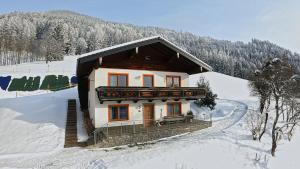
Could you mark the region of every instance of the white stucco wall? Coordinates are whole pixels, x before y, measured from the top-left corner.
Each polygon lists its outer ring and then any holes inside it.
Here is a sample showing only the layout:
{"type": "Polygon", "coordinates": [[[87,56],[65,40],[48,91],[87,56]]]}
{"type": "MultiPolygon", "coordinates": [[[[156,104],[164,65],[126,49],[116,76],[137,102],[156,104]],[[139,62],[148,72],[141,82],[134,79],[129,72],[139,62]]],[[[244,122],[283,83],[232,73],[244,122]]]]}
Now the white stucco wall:
{"type": "Polygon", "coordinates": [[[98,68],[100,69],[95,70],[95,87],[103,86],[107,86],[108,84],[108,74],[111,73],[128,73],[128,76],[129,86],[142,86],[143,81],[142,83],[143,74],[153,74],[154,76],[154,87],[166,87],[166,76],[169,75],[180,76],[181,78],[181,87],[188,87],[189,85],[189,78],[188,80],[189,75],[186,73],[173,72],[153,71],[141,70],[121,69],[120,69],[98,68]]]}
{"type": "MultiPolygon", "coordinates": [[[[108,106],[110,105],[119,104],[114,101],[109,101],[105,102],[101,105],[99,101],[96,101],[95,114],[94,124],[96,128],[100,127],[109,126],[118,126],[122,124],[123,125],[129,125],[134,123],[137,124],[143,124],[143,104],[147,103],[148,104],[150,103],[146,101],[140,101],[136,103],[135,103],[131,101],[124,101],[120,104],[128,104],[129,106],[129,120],[127,121],[119,121],[109,122],[108,118],[109,114],[108,106]]],[[[163,102],[159,100],[154,100],[156,101],[150,102],[154,104],[154,119],[157,120],[167,115],[167,103],[172,101],[170,100],[163,102]]],[[[186,114],[190,109],[190,104],[188,101],[184,100],[180,100],[182,109],[182,114],[186,114]]]]}
{"type": "MultiPolygon", "coordinates": [[[[95,88],[102,86],[108,86],[108,73],[127,73],[128,75],[129,86],[143,86],[142,82],[143,74],[154,74],[154,87],[166,87],[166,76],[168,75],[181,76],[181,87],[189,87],[189,75],[186,73],[169,72],[155,71],[138,70],[122,69],[116,69],[100,68],[92,72],[89,77],[90,81],[89,102],[89,109],[90,115],[96,128],[106,126],[128,125],[133,123],[142,124],[143,122],[143,103],[150,103],[147,101],[138,101],[136,104],[132,101],[124,101],[119,104],[130,104],[129,105],[129,120],[127,121],[109,122],[108,118],[108,105],[118,104],[117,102],[113,101],[107,101],[102,104],[101,105],[96,95],[95,88]]],[[[165,103],[160,100],[155,100],[152,102],[154,105],[154,117],[156,121],[163,117],[167,115],[167,102],[176,102],[172,100],[167,100],[165,103]]],[[[190,109],[190,103],[185,100],[180,100],[177,102],[181,102],[182,114],[186,114],[190,109]]]]}

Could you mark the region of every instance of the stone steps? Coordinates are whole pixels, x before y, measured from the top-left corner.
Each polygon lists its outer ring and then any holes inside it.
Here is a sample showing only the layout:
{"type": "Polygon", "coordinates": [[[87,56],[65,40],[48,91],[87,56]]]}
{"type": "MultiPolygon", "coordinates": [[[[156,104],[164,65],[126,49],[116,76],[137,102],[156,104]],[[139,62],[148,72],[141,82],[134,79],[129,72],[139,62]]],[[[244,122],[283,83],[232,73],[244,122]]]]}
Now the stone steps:
{"type": "Polygon", "coordinates": [[[77,119],[76,104],[76,100],[72,99],[73,100],[68,100],[68,104],[67,117],[65,133],[65,143],[64,147],[71,147],[78,146],[77,137],[77,119]]]}

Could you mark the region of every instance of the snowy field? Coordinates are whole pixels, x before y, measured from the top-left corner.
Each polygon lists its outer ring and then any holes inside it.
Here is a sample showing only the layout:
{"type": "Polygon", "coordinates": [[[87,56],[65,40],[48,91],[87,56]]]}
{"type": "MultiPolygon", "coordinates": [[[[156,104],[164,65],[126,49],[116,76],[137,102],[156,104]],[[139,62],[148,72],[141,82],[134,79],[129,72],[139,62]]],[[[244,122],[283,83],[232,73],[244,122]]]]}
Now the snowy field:
{"type": "MultiPolygon", "coordinates": [[[[269,150],[271,146],[270,132],[263,137],[262,142],[252,141],[250,133],[247,127],[245,118],[249,107],[254,108],[257,104],[256,98],[249,95],[248,81],[213,72],[201,74],[210,82],[212,90],[218,94],[216,110],[211,111],[205,108],[200,109],[191,103],[191,108],[198,118],[203,118],[212,113],[213,126],[207,129],[175,137],[160,140],[152,144],[133,147],[123,146],[118,150],[113,148],[107,149],[63,148],[66,111],[66,100],[70,98],[77,98],[77,88],[49,93],[45,92],[21,93],[17,99],[15,93],[0,91],[0,168],[50,168],[57,169],[66,168],[79,169],[83,168],[102,169],[151,169],[155,168],[172,169],[196,169],[200,168],[215,169],[225,168],[230,169],[256,169],[263,168],[280,169],[284,168],[291,169],[299,169],[297,162],[298,158],[296,154],[300,148],[300,136],[298,132],[291,142],[284,141],[280,142],[276,157],[271,157],[269,150]]],[[[61,74],[62,68],[66,75],[74,75],[76,62],[74,58],[69,57],[63,62],[53,62],[48,65],[34,63],[15,66],[0,67],[0,75],[12,74],[16,76],[28,75],[25,70],[32,75],[44,75],[50,73],[61,74]]],[[[190,85],[194,86],[200,75],[193,75],[190,80],[190,85]]],[[[85,138],[85,134],[82,130],[82,123],[78,123],[81,141],[85,138]]],[[[83,116],[79,110],[79,120],[83,116]]]]}

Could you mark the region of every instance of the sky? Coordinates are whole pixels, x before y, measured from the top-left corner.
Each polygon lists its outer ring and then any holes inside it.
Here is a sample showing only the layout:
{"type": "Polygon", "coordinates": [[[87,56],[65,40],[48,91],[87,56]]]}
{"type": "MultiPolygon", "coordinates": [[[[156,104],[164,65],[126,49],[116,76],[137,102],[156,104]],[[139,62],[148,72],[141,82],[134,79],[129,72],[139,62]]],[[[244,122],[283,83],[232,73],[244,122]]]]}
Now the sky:
{"type": "Polygon", "coordinates": [[[40,12],[52,10],[69,10],[96,17],[109,21],[128,23],[143,26],[155,26],[193,33],[202,36],[207,36],[218,39],[249,42],[253,38],[264,40],[268,40],[292,51],[300,53],[300,0],[184,0],[96,0],[0,0],[0,14],[16,11],[20,11],[31,12],[36,11],[40,12]]]}

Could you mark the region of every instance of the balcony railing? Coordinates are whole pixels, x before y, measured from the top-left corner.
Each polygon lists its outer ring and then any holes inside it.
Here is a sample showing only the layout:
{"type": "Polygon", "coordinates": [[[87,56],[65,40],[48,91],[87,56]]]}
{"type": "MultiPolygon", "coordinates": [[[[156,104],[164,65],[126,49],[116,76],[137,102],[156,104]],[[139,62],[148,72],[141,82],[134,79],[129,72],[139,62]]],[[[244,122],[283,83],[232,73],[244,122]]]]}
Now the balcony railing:
{"type": "Polygon", "coordinates": [[[203,88],[193,87],[141,87],[114,87],[102,86],[97,88],[96,87],[96,91],[99,99],[102,104],[105,101],[126,101],[131,100],[136,102],[140,100],[150,100],[148,101],[156,100],[160,100],[165,101],[168,99],[172,99],[177,100],[181,99],[192,100],[196,100],[205,97],[207,91],[203,88]]]}

